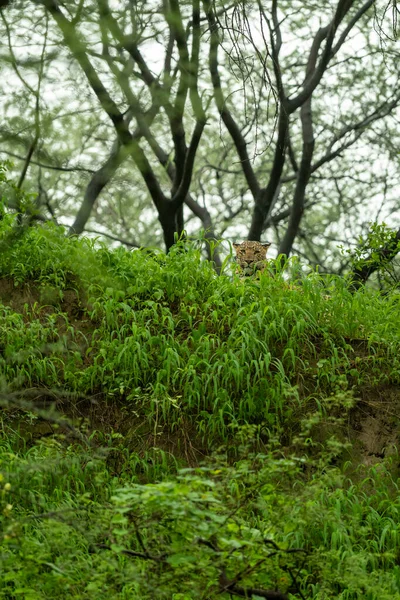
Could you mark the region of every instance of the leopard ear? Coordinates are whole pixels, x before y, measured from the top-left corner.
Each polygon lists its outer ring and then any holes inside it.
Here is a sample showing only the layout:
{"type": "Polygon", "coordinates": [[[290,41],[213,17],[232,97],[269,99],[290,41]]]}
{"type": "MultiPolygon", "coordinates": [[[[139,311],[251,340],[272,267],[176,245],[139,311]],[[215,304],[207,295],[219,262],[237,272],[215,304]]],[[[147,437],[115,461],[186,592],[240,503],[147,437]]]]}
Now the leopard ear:
{"type": "Polygon", "coordinates": [[[267,242],[266,243],[262,243],[262,246],[267,249],[271,246],[271,243],[267,242]]]}
{"type": "Polygon", "coordinates": [[[232,245],[235,249],[241,246],[241,243],[236,242],[232,242],[232,245]]]}

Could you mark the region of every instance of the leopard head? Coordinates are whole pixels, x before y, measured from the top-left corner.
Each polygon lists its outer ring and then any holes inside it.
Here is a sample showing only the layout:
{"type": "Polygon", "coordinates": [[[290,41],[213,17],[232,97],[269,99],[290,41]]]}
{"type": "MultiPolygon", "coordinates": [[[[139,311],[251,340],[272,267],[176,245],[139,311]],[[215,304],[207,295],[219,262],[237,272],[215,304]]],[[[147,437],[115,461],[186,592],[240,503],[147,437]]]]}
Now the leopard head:
{"type": "Polygon", "coordinates": [[[240,267],[246,271],[251,271],[260,270],[265,264],[267,251],[271,244],[269,243],[263,243],[256,241],[245,241],[241,243],[232,243],[236,253],[236,261],[240,266],[240,267]]]}

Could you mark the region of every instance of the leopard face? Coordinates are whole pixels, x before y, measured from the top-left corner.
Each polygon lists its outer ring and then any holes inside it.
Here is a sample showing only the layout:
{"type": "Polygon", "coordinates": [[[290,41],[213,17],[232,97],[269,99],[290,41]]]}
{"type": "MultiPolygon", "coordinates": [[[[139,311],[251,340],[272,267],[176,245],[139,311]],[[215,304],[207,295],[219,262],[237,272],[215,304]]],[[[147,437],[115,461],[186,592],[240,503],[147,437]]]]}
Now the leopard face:
{"type": "Polygon", "coordinates": [[[236,253],[236,261],[241,269],[242,274],[247,275],[252,275],[257,271],[261,271],[265,269],[266,263],[266,253],[271,244],[269,243],[263,243],[256,241],[245,241],[241,243],[232,243],[236,253]]]}

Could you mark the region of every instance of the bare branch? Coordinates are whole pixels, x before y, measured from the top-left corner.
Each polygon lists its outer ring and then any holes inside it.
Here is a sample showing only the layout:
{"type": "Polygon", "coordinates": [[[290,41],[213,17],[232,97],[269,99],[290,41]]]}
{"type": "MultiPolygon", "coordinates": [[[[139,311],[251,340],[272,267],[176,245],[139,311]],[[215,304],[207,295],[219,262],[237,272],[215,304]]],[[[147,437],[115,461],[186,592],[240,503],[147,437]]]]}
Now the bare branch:
{"type": "Polygon", "coordinates": [[[276,196],[276,193],[279,186],[285,160],[285,154],[287,142],[289,119],[285,109],[282,105],[278,125],[278,132],[273,163],[268,184],[266,188],[262,190],[255,204],[250,228],[248,238],[252,240],[260,240],[264,225],[266,219],[276,196]]]}
{"type": "MultiPolygon", "coordinates": [[[[334,16],[330,24],[320,29],[317,34],[314,41],[314,51],[318,49],[324,39],[326,39],[326,43],[319,62],[310,74],[306,75],[303,85],[302,91],[294,98],[288,101],[288,109],[291,114],[304,103],[313,92],[321,80],[328,64],[333,55],[333,43],[336,32],[338,28],[354,4],[355,0],[339,0],[336,9],[334,16]]],[[[359,15],[357,20],[351,20],[352,25],[351,28],[345,28],[346,35],[340,37],[340,45],[337,44],[336,52],[344,42],[351,29],[374,0],[369,0],[363,5],[364,10],[357,13],[359,15]]]]}
{"type": "Polygon", "coordinates": [[[137,241],[133,240],[127,240],[118,236],[113,235],[108,232],[106,232],[91,228],[85,228],[85,231],[90,233],[94,233],[99,235],[104,236],[114,241],[116,241],[120,243],[129,247],[138,248],[143,247],[137,241]]]}
{"type": "MultiPolygon", "coordinates": [[[[293,199],[291,212],[287,229],[283,239],[279,247],[279,253],[287,256],[290,252],[295,238],[297,234],[304,211],[305,194],[307,185],[311,174],[311,163],[313,155],[315,142],[314,138],[312,114],[311,94],[301,107],[300,115],[302,127],[302,136],[303,140],[302,149],[302,157],[297,176],[296,186],[293,199]]],[[[323,36],[317,34],[314,40],[309,57],[306,72],[306,78],[315,72],[318,52],[323,36]]]]}
{"type": "Polygon", "coordinates": [[[369,9],[375,2],[377,0],[367,0],[364,5],[360,7],[360,8],[350,20],[348,24],[339,38],[338,41],[332,49],[332,56],[336,55],[339,50],[345,41],[347,37],[350,32],[361,18],[369,9]]]}
{"type": "MultiPolygon", "coordinates": [[[[109,156],[105,162],[93,175],[87,187],[83,201],[76,215],[74,222],[69,230],[69,235],[78,234],[82,233],[89,218],[96,200],[103,189],[113,177],[119,167],[127,157],[129,153],[125,147],[122,147],[118,139],[116,139],[113,145],[109,156]]],[[[151,107],[143,119],[146,128],[145,131],[139,127],[135,132],[132,137],[137,140],[144,135],[145,135],[155,117],[158,112],[158,107],[151,107]]],[[[132,111],[130,111],[125,118],[128,125],[132,118],[132,111]]]]}
{"type": "Polygon", "coordinates": [[[198,146],[205,126],[205,121],[198,121],[196,125],[186,157],[181,182],[178,189],[172,198],[172,204],[177,209],[183,203],[185,198],[189,191],[192,178],[194,163],[198,146]]]}
{"type": "MultiPolygon", "coordinates": [[[[82,172],[92,174],[95,172],[93,169],[89,169],[77,166],[69,167],[63,167],[55,165],[45,164],[39,161],[31,160],[30,163],[40,167],[46,169],[64,172],[82,172]]],[[[10,151],[3,149],[0,152],[12,157],[23,161],[27,158],[25,157],[10,151]]]]}
{"type": "Polygon", "coordinates": [[[255,201],[257,200],[260,194],[260,187],[249,157],[247,150],[247,144],[237,124],[227,106],[226,100],[222,91],[220,75],[219,76],[218,56],[219,38],[216,20],[210,0],[203,0],[203,4],[208,20],[210,31],[210,41],[209,66],[214,92],[214,97],[217,107],[222,119],[230,134],[237,150],[245,178],[255,201]]]}
{"type": "Polygon", "coordinates": [[[159,213],[163,206],[166,200],[159,183],[144,152],[138,143],[131,134],[122,114],[104,86],[88,57],[83,44],[71,24],[62,13],[56,1],[57,0],[42,0],[43,5],[47,8],[59,26],[65,41],[71,52],[78,62],[86,76],[92,89],[98,98],[103,109],[107,114],[111,120],[115,128],[120,144],[128,148],[146,184],[155,205],[159,213]]]}

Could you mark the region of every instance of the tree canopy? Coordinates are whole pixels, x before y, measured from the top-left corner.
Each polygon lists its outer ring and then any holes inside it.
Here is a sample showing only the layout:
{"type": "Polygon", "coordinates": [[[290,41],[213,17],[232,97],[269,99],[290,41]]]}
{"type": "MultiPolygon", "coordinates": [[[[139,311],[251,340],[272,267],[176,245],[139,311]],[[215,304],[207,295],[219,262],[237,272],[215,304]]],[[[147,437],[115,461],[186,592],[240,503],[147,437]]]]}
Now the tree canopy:
{"type": "MultiPolygon", "coordinates": [[[[202,228],[209,239],[269,239],[280,254],[298,253],[305,261],[329,271],[342,272],[348,267],[337,246],[356,247],[360,235],[368,235],[371,222],[384,221],[397,228],[399,169],[399,87],[397,36],[398,4],[377,1],[334,0],[317,5],[313,2],[274,0],[268,3],[253,1],[166,0],[113,3],[103,0],[76,3],[47,0],[3,4],[0,21],[6,43],[0,58],[3,72],[0,156],[12,158],[20,187],[37,193],[35,218],[50,219],[67,226],[70,233],[97,232],[131,246],[157,246],[164,242],[167,251],[184,231],[194,235],[202,228]]],[[[209,257],[220,263],[218,253],[208,247],[209,257]]]]}

